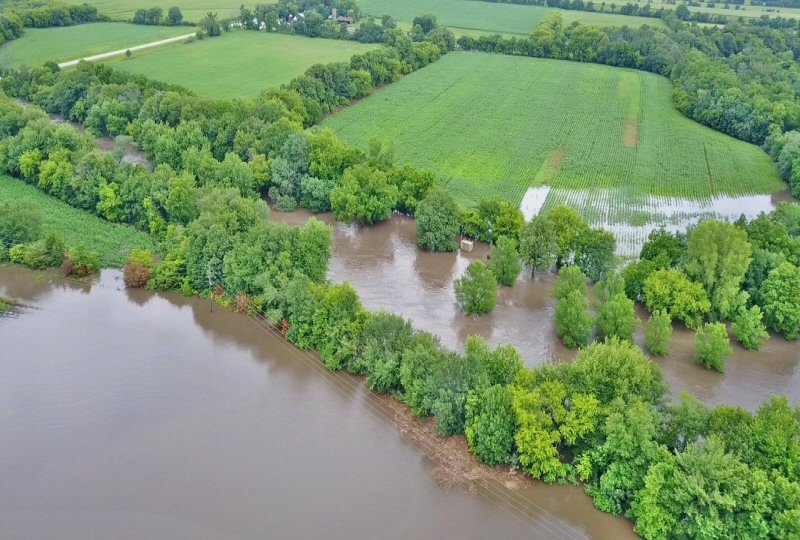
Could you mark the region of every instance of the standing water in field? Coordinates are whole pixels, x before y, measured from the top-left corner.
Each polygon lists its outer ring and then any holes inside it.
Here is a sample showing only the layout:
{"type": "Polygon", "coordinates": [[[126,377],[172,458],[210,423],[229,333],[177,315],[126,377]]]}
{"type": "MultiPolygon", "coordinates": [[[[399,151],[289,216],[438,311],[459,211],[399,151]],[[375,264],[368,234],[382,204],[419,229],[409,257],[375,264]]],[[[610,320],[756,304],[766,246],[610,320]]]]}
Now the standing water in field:
{"type": "Polygon", "coordinates": [[[380,399],[368,391],[360,378],[326,371],[317,356],[297,350],[243,316],[217,307],[202,299],[124,289],[120,271],[106,271],[91,283],[67,281],[17,268],[0,267],[0,295],[18,299],[25,305],[17,319],[0,319],[0,471],[0,537],[18,540],[124,539],[308,539],[571,538],[632,539],[631,523],[594,509],[590,498],[578,487],[545,485],[514,474],[482,467],[467,453],[463,437],[440,439],[423,423],[409,419],[393,399],[380,399]],[[440,477],[461,476],[457,488],[442,487],[440,477]]]}
{"type": "MultiPolygon", "coordinates": [[[[476,317],[466,317],[454,298],[453,283],[473,260],[487,261],[488,246],[477,242],[472,253],[430,253],[416,248],[415,221],[395,215],[390,220],[368,227],[352,227],[334,221],[330,214],[317,215],[334,226],[334,248],[328,276],[334,282],[348,281],[358,292],[366,308],[373,310],[383,309],[408,317],[416,328],[436,334],[447,347],[462,350],[468,335],[479,334],[494,344],[510,343],[518,348],[526,364],[532,367],[548,362],[573,360],[576,351],[563,347],[556,333],[554,323],[555,303],[551,295],[554,278],[553,274],[522,275],[513,288],[499,287],[496,307],[491,313],[476,317]]],[[[728,359],[725,374],[708,371],[694,360],[694,333],[676,324],[669,356],[655,359],[675,395],[687,390],[709,405],[734,404],[753,410],[773,394],[785,394],[792,402],[800,404],[800,344],[773,335],[760,352],[748,352],[734,342],[734,355],[728,359]]],[[[281,213],[271,212],[272,219],[295,225],[303,224],[310,214],[304,211],[281,213]]],[[[642,346],[645,323],[635,337],[642,346]]],[[[640,309],[639,316],[646,323],[647,313],[640,309]]]]}
{"type": "Polygon", "coordinates": [[[673,197],[639,196],[622,189],[564,189],[541,186],[528,189],[521,202],[520,209],[528,221],[542,210],[561,205],[566,205],[577,209],[593,227],[600,227],[613,233],[617,240],[617,254],[624,256],[637,256],[651,231],[663,228],[671,232],[684,232],[690,227],[706,219],[734,221],[744,216],[748,219],[755,219],[759,214],[772,212],[782,202],[792,202],[792,198],[786,190],[769,194],[757,194],[738,196],[721,195],[710,198],[694,200],[673,197]]]}

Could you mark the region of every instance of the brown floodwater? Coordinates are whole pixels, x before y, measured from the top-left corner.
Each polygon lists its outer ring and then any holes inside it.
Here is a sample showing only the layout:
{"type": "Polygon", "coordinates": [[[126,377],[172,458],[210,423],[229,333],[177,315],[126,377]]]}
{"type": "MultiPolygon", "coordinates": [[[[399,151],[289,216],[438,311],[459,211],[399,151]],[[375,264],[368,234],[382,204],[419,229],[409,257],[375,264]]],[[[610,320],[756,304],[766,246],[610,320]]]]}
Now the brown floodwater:
{"type": "Polygon", "coordinates": [[[119,271],[107,270],[91,282],[77,282],[18,268],[0,267],[0,294],[25,304],[15,317],[0,320],[0,538],[28,539],[145,538],[193,539],[520,538],[633,538],[629,522],[597,511],[580,487],[543,485],[509,472],[499,472],[477,465],[464,450],[463,438],[436,439],[426,424],[410,419],[392,399],[381,399],[368,392],[360,378],[325,371],[317,357],[297,350],[244,316],[215,307],[203,299],[125,290],[119,271]],[[462,482],[441,483],[442,469],[452,477],[463,472],[462,482]]]}
{"type": "MultiPolygon", "coordinates": [[[[414,219],[396,215],[382,223],[367,227],[355,227],[335,222],[329,213],[316,216],[334,226],[334,249],[328,277],[335,282],[348,281],[359,293],[366,307],[373,310],[386,309],[409,318],[416,328],[437,334],[447,347],[462,349],[468,335],[481,335],[494,344],[511,343],[519,349],[527,365],[532,367],[548,362],[574,359],[576,352],[561,345],[554,327],[555,303],[551,296],[554,276],[550,274],[534,276],[522,275],[513,288],[499,287],[497,307],[490,314],[474,317],[466,316],[456,302],[452,284],[472,260],[487,260],[488,246],[476,243],[473,253],[431,253],[417,249],[414,219]]],[[[734,355],[727,360],[725,374],[707,370],[693,360],[695,334],[678,325],[673,336],[668,357],[656,358],[675,396],[686,390],[710,405],[726,404],[744,406],[752,411],[773,394],[787,395],[792,402],[800,405],[800,342],[789,342],[774,334],[760,352],[749,352],[734,343],[734,355]]],[[[285,213],[272,211],[272,219],[294,225],[304,224],[310,214],[304,211],[285,213]]],[[[635,339],[642,346],[644,333],[641,329],[635,339]]],[[[640,308],[639,315],[644,321],[648,314],[640,308]]]]}

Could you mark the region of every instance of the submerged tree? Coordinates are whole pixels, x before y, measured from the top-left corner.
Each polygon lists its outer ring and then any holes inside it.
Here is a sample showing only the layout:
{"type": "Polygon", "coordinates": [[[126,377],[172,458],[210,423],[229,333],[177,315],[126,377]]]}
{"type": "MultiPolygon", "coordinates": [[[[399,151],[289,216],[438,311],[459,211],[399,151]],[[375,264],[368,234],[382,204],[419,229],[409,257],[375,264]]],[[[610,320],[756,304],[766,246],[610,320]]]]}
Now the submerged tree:
{"type": "Polygon", "coordinates": [[[504,236],[499,237],[495,246],[491,252],[491,262],[490,266],[498,282],[505,286],[512,287],[518,276],[521,270],[521,266],[516,246],[516,242],[512,239],[504,236]]]}
{"type": "Polygon", "coordinates": [[[461,304],[467,315],[488,313],[494,309],[496,301],[497,280],[489,267],[480,261],[475,261],[469,264],[463,276],[455,281],[454,286],[457,301],[461,304]]]}
{"type": "Polygon", "coordinates": [[[695,343],[696,347],[697,361],[704,365],[708,369],[714,369],[720,372],[724,372],[725,359],[733,353],[725,325],[721,323],[707,323],[702,327],[697,330],[695,343]]]}

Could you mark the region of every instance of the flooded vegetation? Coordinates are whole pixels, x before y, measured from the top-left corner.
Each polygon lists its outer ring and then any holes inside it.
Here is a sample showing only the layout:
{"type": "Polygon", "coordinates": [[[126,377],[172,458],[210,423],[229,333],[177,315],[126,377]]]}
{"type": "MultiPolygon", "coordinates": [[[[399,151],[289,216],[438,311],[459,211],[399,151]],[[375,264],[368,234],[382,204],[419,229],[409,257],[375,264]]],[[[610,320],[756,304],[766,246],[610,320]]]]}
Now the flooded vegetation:
{"type": "MultiPolygon", "coordinates": [[[[557,336],[554,324],[555,301],[551,295],[554,279],[550,274],[532,276],[523,274],[513,288],[498,288],[497,306],[492,313],[478,317],[467,317],[456,302],[452,284],[472,260],[487,260],[488,246],[476,242],[472,253],[431,253],[417,249],[414,220],[396,215],[386,222],[370,227],[354,227],[335,222],[330,215],[317,215],[334,227],[334,248],[328,276],[334,282],[348,281],[356,290],[367,308],[373,310],[385,309],[409,318],[416,328],[439,335],[446,347],[462,350],[468,336],[477,334],[496,344],[510,343],[520,351],[526,364],[531,367],[547,362],[571,361],[577,352],[563,346],[557,336]]],[[[675,396],[686,390],[709,405],[732,404],[755,410],[763,400],[774,394],[787,395],[793,403],[800,403],[800,346],[774,334],[760,352],[749,352],[734,343],[734,355],[727,360],[725,375],[709,371],[694,361],[694,332],[676,324],[668,356],[654,359],[659,365],[675,396]]],[[[295,225],[303,224],[311,214],[304,212],[282,213],[273,211],[272,219],[295,225]]],[[[636,337],[637,344],[643,345],[644,332],[641,328],[636,337]]],[[[645,322],[648,314],[640,308],[638,315],[645,322]]]]}
{"type": "Polygon", "coordinates": [[[203,299],[124,289],[120,271],[105,271],[93,282],[73,282],[17,268],[0,267],[0,293],[36,307],[19,318],[0,320],[1,366],[0,391],[0,464],[4,472],[0,501],[0,537],[17,539],[111,537],[118,539],[153,537],[180,539],[313,538],[339,539],[362,538],[633,538],[631,523],[596,510],[580,487],[544,485],[520,474],[480,466],[468,452],[463,437],[444,439],[432,436],[431,424],[410,417],[396,401],[369,393],[359,377],[325,371],[317,356],[297,350],[242,315],[215,307],[203,299]]]}

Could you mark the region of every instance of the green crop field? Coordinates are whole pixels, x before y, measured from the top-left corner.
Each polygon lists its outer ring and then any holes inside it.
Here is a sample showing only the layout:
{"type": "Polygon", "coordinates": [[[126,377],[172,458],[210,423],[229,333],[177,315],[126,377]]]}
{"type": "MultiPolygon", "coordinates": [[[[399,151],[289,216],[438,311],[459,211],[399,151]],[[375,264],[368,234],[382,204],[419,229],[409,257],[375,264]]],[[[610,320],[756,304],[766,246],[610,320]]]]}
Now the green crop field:
{"type": "MultiPolygon", "coordinates": [[[[109,16],[114,19],[130,19],[137,9],[156,7],[161,7],[165,15],[170,7],[175,6],[180,8],[186,21],[197,22],[209,11],[217,12],[222,18],[226,18],[238,11],[243,2],[239,0],[151,0],[144,2],[137,0],[85,0],[88,4],[96,6],[101,13],[109,16]]],[[[257,2],[245,2],[251,9],[257,2]]]]}
{"type": "Polygon", "coordinates": [[[303,74],[307,68],[314,64],[349,60],[354,54],[362,53],[376,46],[340,40],[312,39],[298,36],[250,31],[233,31],[216,38],[208,38],[190,43],[171,45],[137,53],[131,58],[121,58],[114,62],[114,66],[133,73],[142,74],[155,79],[182,85],[204,96],[217,99],[257,96],[261,90],[277,86],[303,74]]]}
{"type": "Polygon", "coordinates": [[[11,200],[21,202],[32,207],[38,207],[42,218],[42,234],[54,232],[62,238],[68,248],[78,244],[82,244],[100,254],[100,261],[103,267],[122,267],[132,248],[153,249],[153,244],[148,234],[130,227],[107,222],[87,212],[72,207],[56,199],[45,194],[36,188],[4,175],[0,175],[0,200],[11,200]]]}
{"type": "Polygon", "coordinates": [[[609,221],[642,224],[649,221],[648,212],[668,199],[709,200],[716,196],[770,193],[785,188],[768,156],[759,148],[711,130],[682,116],[670,103],[670,81],[654,74],[598,65],[478,53],[455,52],[327,119],[324,123],[346,141],[364,147],[371,138],[395,143],[398,158],[436,172],[459,202],[471,204],[484,197],[498,196],[519,204],[530,188],[546,186],[547,204],[568,200],[596,223],[609,221]]]}
{"type": "Polygon", "coordinates": [[[60,62],[124,48],[192,32],[191,27],[164,27],[136,25],[121,23],[94,23],[84,25],[43,29],[26,29],[22,37],[7,43],[0,47],[0,67],[31,66],[39,65],[47,61],[60,62]]]}
{"type": "Polygon", "coordinates": [[[612,26],[640,26],[646,24],[653,26],[664,25],[660,19],[627,16],[605,13],[594,13],[571,10],[561,10],[547,7],[485,2],[476,0],[361,0],[360,5],[364,13],[377,17],[387,14],[391,15],[398,21],[411,22],[416,15],[428,13],[436,15],[440,23],[452,28],[455,34],[463,34],[465,30],[504,33],[527,34],[550,13],[556,11],[561,13],[566,25],[575,21],[579,23],[612,26]]]}

